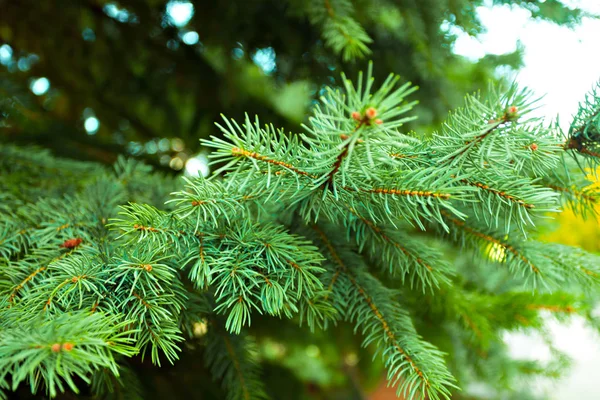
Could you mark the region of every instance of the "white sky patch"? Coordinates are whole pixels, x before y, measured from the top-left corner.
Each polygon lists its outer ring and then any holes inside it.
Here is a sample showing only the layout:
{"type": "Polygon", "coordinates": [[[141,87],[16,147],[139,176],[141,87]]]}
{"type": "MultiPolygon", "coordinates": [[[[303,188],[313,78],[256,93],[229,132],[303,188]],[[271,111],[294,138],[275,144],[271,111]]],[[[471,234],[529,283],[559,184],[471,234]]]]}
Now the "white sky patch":
{"type": "MultiPolygon", "coordinates": [[[[558,117],[562,128],[567,129],[579,103],[600,78],[600,19],[584,18],[580,25],[572,29],[545,22],[530,20],[530,13],[517,7],[498,6],[494,7],[478,7],[477,12],[488,31],[476,38],[452,30],[459,35],[453,51],[476,61],[486,54],[501,54],[514,51],[519,41],[524,48],[524,66],[515,78],[517,82],[534,90],[537,96],[545,96],[541,101],[542,107],[535,112],[550,119],[558,117]]],[[[548,326],[555,346],[573,358],[573,364],[564,378],[556,382],[544,381],[534,382],[533,386],[547,394],[548,398],[556,400],[577,399],[600,399],[600,387],[597,382],[600,365],[600,335],[585,324],[582,318],[574,318],[570,324],[560,324],[550,318],[548,326]]],[[[509,333],[505,337],[514,358],[548,361],[548,348],[535,336],[520,333],[509,333]]],[[[600,14],[600,0],[571,0],[564,2],[582,8],[590,13],[600,14]]]]}
{"type": "MultiPolygon", "coordinates": [[[[519,41],[524,47],[524,67],[519,72],[516,78],[520,85],[530,87],[539,96],[546,95],[541,103],[543,107],[536,113],[552,118],[560,116],[561,126],[566,129],[579,103],[585,95],[600,78],[600,54],[598,42],[600,35],[600,20],[585,17],[581,24],[573,29],[558,26],[548,22],[531,20],[529,11],[516,7],[505,6],[479,7],[477,13],[488,31],[476,38],[460,33],[454,48],[455,53],[477,60],[487,54],[501,54],[514,51],[519,41]]],[[[600,14],[600,1],[596,0],[569,1],[572,5],[578,5],[591,13],[595,12],[600,14]]]]}

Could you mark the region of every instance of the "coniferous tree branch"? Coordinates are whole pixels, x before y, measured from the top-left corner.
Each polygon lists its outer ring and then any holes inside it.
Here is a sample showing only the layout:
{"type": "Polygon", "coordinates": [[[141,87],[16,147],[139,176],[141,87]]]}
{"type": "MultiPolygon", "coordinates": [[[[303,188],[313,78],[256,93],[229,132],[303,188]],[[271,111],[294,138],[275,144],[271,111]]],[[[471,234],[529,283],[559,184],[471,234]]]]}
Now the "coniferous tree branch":
{"type": "Polygon", "coordinates": [[[582,157],[586,165],[590,166],[594,171],[599,164],[600,156],[600,108],[599,103],[600,93],[600,81],[586,96],[584,100],[579,106],[578,112],[574,117],[567,135],[567,140],[564,147],[566,151],[574,155],[576,154],[582,157]]]}
{"type": "Polygon", "coordinates": [[[598,273],[597,268],[600,258],[583,250],[555,244],[547,244],[534,241],[518,240],[518,234],[514,232],[508,234],[502,233],[475,222],[471,219],[463,221],[453,217],[447,217],[449,222],[459,229],[450,230],[450,237],[454,242],[488,254],[488,259],[506,265],[511,272],[523,277],[535,287],[542,286],[559,287],[565,283],[575,284],[592,288],[598,283],[598,273]]]}
{"type": "MultiPolygon", "coordinates": [[[[76,376],[89,383],[89,375],[95,368],[109,368],[113,374],[118,376],[118,369],[112,353],[130,356],[137,352],[133,339],[128,335],[131,331],[126,328],[128,321],[121,321],[117,318],[103,315],[99,313],[93,314],[82,313],[78,314],[64,314],[53,320],[36,319],[13,327],[3,327],[0,342],[0,382],[5,382],[10,377],[10,386],[13,391],[21,382],[27,381],[34,394],[40,386],[45,385],[50,396],[56,396],[58,391],[64,391],[66,387],[77,393],[79,391],[72,380],[76,376]]],[[[13,321],[18,320],[17,313],[24,310],[12,310],[13,321]]]]}
{"type": "Polygon", "coordinates": [[[244,333],[240,334],[233,334],[226,331],[219,323],[218,319],[210,319],[209,329],[205,338],[206,344],[205,362],[211,371],[214,379],[220,380],[227,393],[227,399],[234,400],[242,400],[265,399],[269,398],[266,394],[263,383],[260,378],[260,370],[257,360],[257,351],[255,342],[244,333]]]}
{"type": "MultiPolygon", "coordinates": [[[[332,294],[345,299],[337,304],[344,304],[343,316],[350,321],[354,321],[365,336],[362,344],[378,343],[378,353],[384,357],[388,373],[388,379],[392,385],[398,385],[396,393],[416,399],[433,398],[431,399],[448,398],[450,393],[448,388],[453,386],[453,379],[444,366],[441,353],[428,343],[421,341],[411,324],[409,316],[403,312],[400,305],[395,303],[393,291],[383,287],[379,281],[364,271],[356,261],[352,263],[354,267],[350,269],[326,233],[317,225],[312,226],[327,252],[331,262],[335,264],[335,272],[329,286],[332,294]]],[[[349,252],[348,257],[358,257],[349,252]]]]}
{"type": "MultiPolygon", "coordinates": [[[[494,89],[489,96],[467,97],[465,108],[451,115],[441,131],[429,138],[400,131],[415,103],[405,101],[413,89],[392,75],[375,90],[370,68],[355,84],[343,76],[342,88],[328,90],[300,135],[292,135],[247,117],[242,125],[225,118],[219,128],[224,136],[203,143],[215,149],[210,159],[219,166],[211,178],[186,179],[183,187],[133,161],[120,159],[112,170],[66,163],[82,177],[53,182],[53,159],[47,154],[31,166],[1,161],[0,170],[10,172],[0,207],[0,334],[0,363],[7,363],[0,380],[0,388],[12,390],[28,379],[35,389],[43,386],[50,394],[77,389],[72,377],[78,377],[103,394],[109,384],[98,370],[117,376],[120,361],[137,354],[159,366],[164,359],[173,364],[187,348],[181,343],[204,335],[208,369],[221,379],[230,399],[265,398],[252,336],[262,334],[256,323],[282,318],[324,330],[343,320],[363,333],[362,343],[382,356],[390,383],[409,399],[450,398],[458,389],[451,372],[461,381],[467,375],[453,366],[462,360],[491,367],[477,370],[475,376],[490,376],[490,370],[510,371],[501,337],[502,329],[541,328],[540,313],[551,312],[558,316],[582,313],[589,319],[588,303],[599,283],[598,257],[578,249],[530,240],[541,220],[559,209],[561,199],[587,212],[593,208],[597,192],[565,156],[578,150],[562,144],[554,127],[526,115],[535,106],[527,89],[494,89]],[[95,348],[81,342],[85,336],[55,338],[56,326],[81,327],[95,318],[104,321],[87,333],[101,337],[95,348]],[[37,342],[20,333],[33,326],[35,334],[47,339],[51,350],[38,351],[37,342]],[[472,264],[466,269],[452,250],[471,250],[472,264]],[[450,344],[427,331],[433,320],[451,340],[450,344]],[[122,347],[107,344],[110,337],[122,338],[122,347]],[[567,292],[564,298],[549,292],[545,286],[567,292]],[[61,370],[46,367],[56,360],[61,355],[61,370]],[[30,367],[45,371],[31,376],[22,366],[30,367]],[[490,322],[493,314],[503,315],[497,326],[490,322]],[[208,332],[196,335],[196,327],[204,325],[208,332]],[[431,343],[451,352],[447,356],[431,343]],[[34,180],[49,182],[37,187],[34,180]],[[83,356],[71,363],[74,353],[83,356]]],[[[585,135],[587,148],[593,141],[595,99],[588,104],[572,135],[585,135]]],[[[0,154],[18,157],[21,150],[0,146],[0,154]]],[[[539,365],[519,366],[539,374],[539,365]]]]}

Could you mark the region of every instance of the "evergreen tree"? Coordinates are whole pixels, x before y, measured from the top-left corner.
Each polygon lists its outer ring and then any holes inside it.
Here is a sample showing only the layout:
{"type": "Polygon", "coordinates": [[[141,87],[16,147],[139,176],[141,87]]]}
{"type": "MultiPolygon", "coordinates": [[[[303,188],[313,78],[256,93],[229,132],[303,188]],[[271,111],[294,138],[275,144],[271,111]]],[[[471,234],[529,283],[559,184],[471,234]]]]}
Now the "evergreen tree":
{"type": "MultiPolygon", "coordinates": [[[[439,131],[430,136],[405,131],[402,124],[411,120],[413,86],[392,75],[376,87],[370,68],[353,83],[343,76],[343,89],[328,89],[300,134],[290,134],[249,116],[239,122],[224,117],[218,126],[223,135],[205,141],[216,169],[211,178],[189,178],[183,185],[136,162],[120,159],[112,170],[98,165],[58,159],[39,149],[0,146],[1,197],[0,244],[0,394],[5,397],[14,392],[53,396],[68,392],[98,398],[145,398],[167,394],[171,397],[249,399],[280,398],[350,398],[370,374],[377,376],[381,365],[400,396],[409,399],[477,398],[464,391],[472,383],[485,382],[497,397],[522,399],[533,394],[517,385],[518,378],[561,373],[566,361],[560,353],[549,364],[511,360],[501,337],[508,330],[543,331],[543,315],[550,313],[560,319],[577,314],[596,324],[590,309],[599,284],[600,258],[577,248],[535,241],[540,227],[566,204],[589,218],[599,198],[598,188],[589,189],[582,169],[597,167],[600,154],[600,96],[594,91],[585,99],[567,134],[529,114],[536,104],[529,91],[515,86],[491,88],[485,96],[467,96],[464,107],[452,112],[439,131]],[[292,349],[309,343],[323,349],[336,348],[349,372],[341,384],[306,378],[306,366],[291,359],[292,349]],[[356,344],[361,344],[360,369],[356,367],[356,344]],[[211,376],[223,389],[210,385],[211,376]]],[[[340,363],[322,362],[323,375],[340,371],[340,363]]]]}
{"type": "Polygon", "coordinates": [[[0,139],[50,148],[57,155],[112,164],[123,152],[143,159],[157,168],[178,155],[184,160],[200,150],[198,139],[213,133],[213,124],[225,110],[231,118],[241,119],[246,111],[294,132],[300,129],[312,100],[343,71],[354,74],[365,67],[364,59],[372,59],[378,66],[378,79],[384,79],[388,71],[394,71],[422,88],[415,96],[424,105],[419,111],[418,127],[432,128],[440,123],[450,109],[459,105],[464,94],[484,88],[498,67],[518,67],[521,63],[521,49],[507,54],[486,56],[476,62],[454,54],[451,50],[459,30],[474,36],[485,31],[474,10],[482,4],[509,5],[526,9],[534,18],[568,26],[578,23],[585,13],[558,0],[328,0],[229,0],[225,1],[173,0],[52,0],[0,0],[0,89],[0,98],[19,98],[19,105],[26,110],[27,119],[0,131],[0,139]],[[28,89],[43,77],[50,88],[43,96],[33,95],[28,89]],[[84,120],[96,117],[100,122],[98,131],[85,132],[84,120]],[[165,136],[182,140],[173,150],[160,141],[165,136]]]}

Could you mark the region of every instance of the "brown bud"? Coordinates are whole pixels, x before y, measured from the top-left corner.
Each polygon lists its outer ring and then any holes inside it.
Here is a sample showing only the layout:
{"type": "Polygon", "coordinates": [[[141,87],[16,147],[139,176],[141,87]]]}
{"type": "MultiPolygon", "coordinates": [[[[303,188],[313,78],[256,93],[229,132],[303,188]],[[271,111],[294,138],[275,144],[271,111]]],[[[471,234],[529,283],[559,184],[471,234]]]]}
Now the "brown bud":
{"type": "Polygon", "coordinates": [[[355,111],[353,112],[352,112],[351,116],[354,120],[359,121],[361,120],[361,116],[359,112],[355,111]]]}
{"type": "Polygon", "coordinates": [[[375,122],[375,123],[379,125],[383,123],[384,122],[380,119],[376,119],[375,122]]]}
{"type": "Polygon", "coordinates": [[[56,343],[52,344],[51,348],[52,352],[56,353],[60,351],[61,347],[60,343],[56,343]]]}
{"type": "Polygon", "coordinates": [[[538,145],[535,143],[534,143],[530,145],[530,149],[533,151],[539,150],[538,149],[538,145]]]}
{"type": "Polygon", "coordinates": [[[367,109],[365,113],[368,118],[371,119],[375,118],[377,115],[378,114],[376,109],[373,107],[371,107],[367,109]]]}
{"type": "Polygon", "coordinates": [[[67,342],[62,345],[62,349],[66,351],[71,351],[73,349],[74,345],[73,343],[67,342]]]}
{"type": "Polygon", "coordinates": [[[72,238],[74,239],[69,239],[64,241],[64,243],[59,246],[64,248],[71,249],[75,248],[81,244],[83,240],[80,238],[72,238]]]}

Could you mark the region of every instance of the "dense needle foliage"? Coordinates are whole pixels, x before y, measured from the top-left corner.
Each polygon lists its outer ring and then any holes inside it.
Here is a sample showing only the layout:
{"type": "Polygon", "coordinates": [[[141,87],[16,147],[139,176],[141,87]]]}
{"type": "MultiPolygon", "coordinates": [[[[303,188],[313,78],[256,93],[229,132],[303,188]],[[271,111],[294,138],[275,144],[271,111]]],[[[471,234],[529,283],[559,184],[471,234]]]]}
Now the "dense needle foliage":
{"type": "MultiPolygon", "coordinates": [[[[593,92],[583,104],[567,135],[528,114],[535,104],[529,92],[514,85],[467,97],[463,108],[454,111],[436,134],[427,137],[403,130],[415,103],[410,101],[414,87],[393,75],[377,86],[370,69],[353,82],[343,76],[342,89],[329,88],[300,134],[290,134],[249,116],[241,122],[224,117],[218,127],[223,134],[204,141],[216,170],[211,177],[173,181],[133,161],[120,160],[112,170],[90,164],[56,159],[39,150],[0,146],[1,195],[0,244],[0,394],[28,387],[31,392],[52,395],[83,389],[94,396],[144,396],[140,366],[151,362],[160,370],[182,358],[197,371],[205,365],[230,399],[282,398],[273,382],[261,380],[260,344],[276,339],[289,346],[306,340],[336,346],[336,334],[349,330],[376,360],[365,371],[382,363],[398,394],[409,399],[461,398],[460,389],[474,382],[485,382],[499,396],[525,398],[515,379],[525,375],[554,374],[553,366],[509,359],[502,341],[503,331],[525,329],[542,330],[544,311],[560,316],[578,314],[595,323],[589,307],[599,284],[600,258],[576,248],[536,241],[537,228],[567,204],[591,218],[600,194],[588,188],[583,169],[597,166],[600,98],[593,92]]],[[[289,365],[288,385],[300,379],[300,369],[289,365]]],[[[199,384],[194,397],[212,398],[199,384]]],[[[285,398],[309,396],[303,389],[285,398]]]]}

